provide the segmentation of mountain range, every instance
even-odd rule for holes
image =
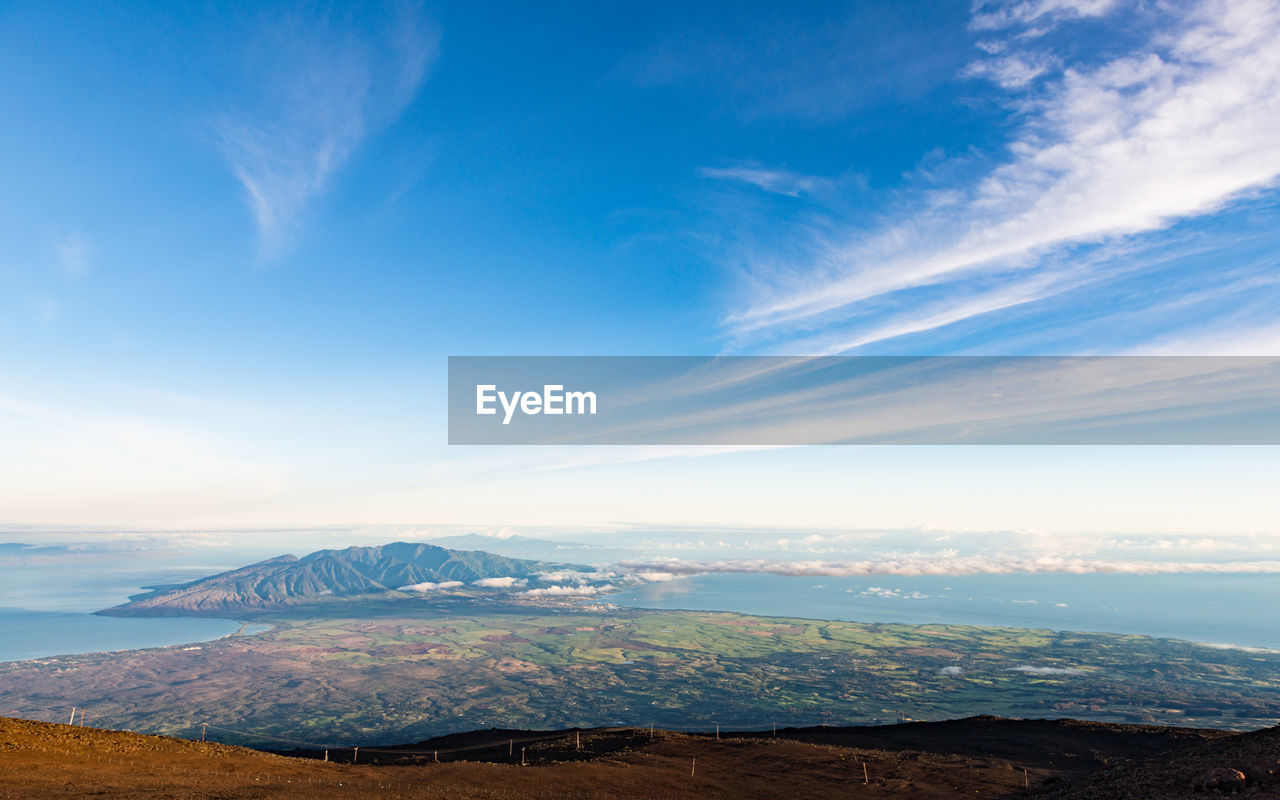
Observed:
[[[453,550],[429,544],[397,542],[385,545],[318,551],[305,556],[284,555],[183,584],[148,587],[152,591],[131,597],[128,603],[96,613],[111,616],[219,616],[288,608],[308,603],[379,596],[406,597],[410,587],[434,588],[447,583],[449,588],[465,588],[489,578],[491,589],[511,588],[539,582],[545,573],[567,570],[586,573],[590,568],[513,558],[480,551]]]

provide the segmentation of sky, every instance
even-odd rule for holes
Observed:
[[[862,447],[761,449],[649,447],[448,447],[444,385],[448,355],[1108,355],[1280,355],[1280,45],[1280,4],[1258,0],[1117,3],[1106,0],[1017,0],[987,3],[639,4],[286,4],[11,3],[0,13],[0,524],[179,526],[402,524],[543,526],[626,524],[1278,533],[1275,447]]]

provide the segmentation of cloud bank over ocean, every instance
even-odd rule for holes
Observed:
[[[716,573],[764,573],[789,576],[859,577],[881,575],[904,576],[954,576],[1022,574],[1128,574],[1141,575],[1195,573],[1280,574],[1280,561],[1181,562],[1096,560],[1077,558],[1050,557],[1028,558],[1001,556],[967,556],[943,555],[880,560],[838,561],[743,559],[716,561],[695,561],[665,558],[621,562],[620,567],[648,576],[650,580],[668,580],[676,576]]]

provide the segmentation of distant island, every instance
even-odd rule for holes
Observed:
[[[102,614],[220,616],[267,624],[266,631],[183,646],[53,657],[0,664],[0,707],[20,716],[53,721],[76,705],[100,726],[197,737],[201,722],[229,729],[226,740],[262,745],[261,736],[354,744],[407,742],[473,729],[637,725],[692,727],[887,723],[911,719],[939,720],[986,714],[1020,717],[1070,717],[1110,722],[1172,724],[1232,730],[1255,729],[1280,722],[1280,652],[1220,647],[1144,636],[996,627],[862,623],[710,612],[625,609],[590,599],[630,579],[606,570],[404,542],[276,558],[179,585],[158,587]]]
[[[183,584],[152,587],[149,593],[132,596],[126,604],[96,612],[108,616],[245,616],[337,601],[405,599],[431,592],[461,595],[523,593],[530,597],[588,595],[612,588],[607,577],[591,567],[512,558],[481,551],[454,550],[430,544],[398,542],[385,545],[318,551],[305,556],[285,555]]]

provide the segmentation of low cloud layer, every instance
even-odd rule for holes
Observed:
[[[566,569],[564,570],[557,570],[540,573],[539,577],[544,581],[550,583],[580,583],[595,580],[607,580],[618,576],[615,572],[604,570],[587,571]]]
[[[589,596],[611,591],[615,589],[614,585],[607,584],[602,586],[582,585],[570,586],[566,585],[550,586],[528,590],[522,593],[524,596],[537,597],[554,597]]]
[[[496,577],[484,578],[474,581],[473,585],[484,588],[514,588],[526,585],[527,581],[516,577],[507,576],[505,577]]]
[[[987,574],[1152,574],[1219,573],[1263,574],[1280,573],[1280,561],[1182,562],[1130,561],[1049,557],[1026,558],[997,556],[926,556],[889,559],[849,561],[798,561],[763,559],[744,559],[713,561],[694,561],[669,558],[620,562],[620,567],[636,574],[651,574],[661,581],[670,577],[714,573],[755,573],[796,576],[860,577],[878,575],[913,576],[963,576]]]
[[[410,591],[423,593],[440,590],[458,588],[464,586],[464,583],[460,581],[445,581],[443,582],[423,582],[399,587],[398,591]]]
[[[1025,665],[1021,665],[1009,668],[1005,671],[1041,676],[1064,676],[1085,674],[1085,670],[1077,668]]]

